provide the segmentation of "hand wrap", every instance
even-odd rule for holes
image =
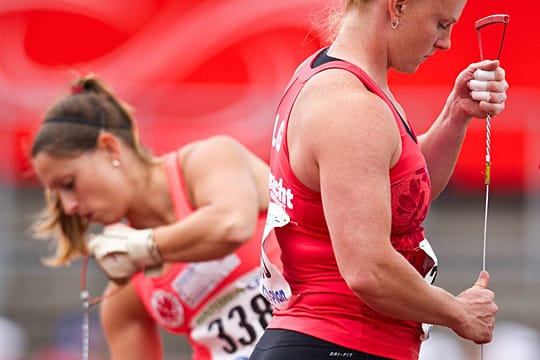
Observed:
[[[153,236],[153,229],[135,230],[123,224],[118,224],[105,228],[102,234],[98,234],[89,241],[89,248],[96,260],[107,275],[112,280],[119,283],[124,283],[135,273],[149,267],[153,267],[162,263],[162,259],[156,246]]]

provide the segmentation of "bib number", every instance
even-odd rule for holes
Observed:
[[[268,213],[261,246],[260,282],[260,290],[263,296],[277,309],[282,309],[286,307],[292,295],[290,286],[283,276],[278,267],[269,259],[265,250],[268,241],[278,241],[273,237],[269,237],[275,228],[282,227],[286,225],[290,222],[290,218],[286,212],[277,204],[270,202],[269,205]]]

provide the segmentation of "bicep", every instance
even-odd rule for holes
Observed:
[[[388,249],[391,225],[390,189],[388,175],[374,169],[359,173],[349,171],[346,175],[332,170],[328,169],[321,169],[321,193],[325,216],[337,262],[342,275],[345,279],[354,278],[359,274],[368,274],[373,261],[383,256],[384,251]]]
[[[369,98],[363,106],[361,102],[343,114],[339,126],[330,124],[325,129],[325,143],[322,150],[317,152],[320,188],[325,215],[337,261],[342,275],[349,283],[357,281],[362,274],[368,274],[375,268],[378,261],[384,258],[384,252],[392,250],[389,239],[391,228],[391,200],[389,170],[400,152],[400,136],[394,120],[386,105]],[[355,107],[361,106],[362,112]]]
[[[259,187],[261,178],[256,176],[252,164],[251,154],[242,146],[233,139],[225,137],[217,137],[208,140],[199,146],[189,157],[189,163],[185,168],[186,180],[193,196],[194,206],[198,208],[209,205],[219,208],[227,209],[227,213],[238,213],[244,215],[250,214],[256,218],[259,209],[260,195]]]

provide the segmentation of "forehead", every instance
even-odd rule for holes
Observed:
[[[463,9],[466,4],[466,0],[428,0],[427,3],[429,3],[433,10],[435,15],[439,16],[446,17],[451,21],[457,21],[461,15]]]
[[[42,182],[49,186],[53,185],[53,182],[58,180],[65,176],[69,176],[76,172],[84,163],[85,154],[75,157],[61,157],[53,156],[45,152],[40,152],[32,161],[35,172]]]

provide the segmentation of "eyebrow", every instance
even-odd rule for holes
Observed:
[[[442,17],[444,19],[445,23],[449,25],[454,24],[456,24],[458,21],[458,19],[456,19],[453,17],[448,18]]]
[[[66,177],[70,177],[70,175],[62,175],[58,177],[55,177],[51,183],[51,188],[60,187],[64,186],[65,179]],[[72,180],[74,179],[70,179],[70,181]]]

